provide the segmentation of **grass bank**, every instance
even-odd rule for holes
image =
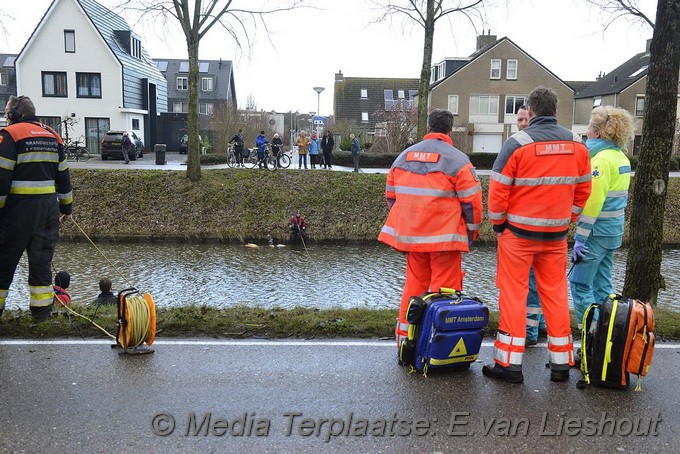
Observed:
[[[270,237],[274,242],[285,242],[288,237],[287,220],[296,209],[301,209],[309,225],[308,230],[311,242],[374,242],[388,213],[384,197],[385,175],[343,172],[282,170],[270,172],[247,169],[204,170],[198,183],[191,183],[182,172],[155,170],[90,170],[74,169],[72,173],[75,203],[75,218],[84,231],[93,238],[112,241],[205,241],[266,243]],[[680,178],[670,178],[664,229],[664,244],[680,245]],[[484,242],[494,242],[490,221],[484,219],[479,238]],[[62,229],[63,238],[79,239],[83,236],[74,225],[65,225]],[[485,201],[488,187],[488,177],[481,177]],[[626,224],[625,242],[629,230]]]
[[[95,240],[116,241],[255,242],[284,242],[288,239],[287,219],[297,208],[301,209],[309,223],[310,242],[374,242],[388,213],[384,198],[385,175],[342,172],[282,170],[274,172],[240,169],[202,171],[201,182],[191,183],[182,172],[155,170],[90,170],[74,169],[72,173],[75,202],[75,218],[82,229]],[[158,310],[158,323],[162,337],[180,336],[241,337],[355,337],[392,338],[397,310],[332,309],[322,310],[303,308],[289,310],[242,307],[226,309],[192,307]],[[40,337],[67,336],[102,337],[101,333],[87,322],[61,315],[43,325],[32,327],[28,312],[11,313],[7,310],[0,323],[0,336],[19,337]],[[672,178],[669,183],[663,242],[668,245],[680,245],[680,179]],[[661,337],[680,338],[680,313],[657,309],[657,332]],[[115,314],[113,308],[103,308],[95,314],[93,308],[82,307],[83,314],[90,316],[111,332],[115,333]],[[83,237],[76,226],[67,224],[62,227],[62,238],[80,241]],[[483,220],[480,241],[492,243],[494,238],[489,221]],[[488,330],[492,334],[497,328],[497,314],[493,314]],[[482,177],[485,201],[489,178]]]
[[[306,308],[286,310],[277,308],[269,309],[242,306],[224,309],[201,306],[190,306],[181,308],[159,309],[157,313],[157,324],[160,338],[180,337],[243,338],[372,338],[393,339],[395,326],[398,310],[336,309],[323,310]],[[0,329],[3,337],[36,338],[71,337],[77,336],[96,339],[106,337],[103,333],[84,319],[69,315],[62,309],[49,321],[32,327],[32,317],[28,311],[8,313],[1,318]],[[655,312],[657,340],[680,339],[680,313],[658,308]],[[87,306],[74,306],[75,310],[91,319],[112,334],[116,335],[116,311],[114,307],[96,307]],[[486,330],[486,338],[494,338],[498,323],[498,312],[492,312],[490,322]],[[572,313],[572,332],[578,337],[575,320]]]

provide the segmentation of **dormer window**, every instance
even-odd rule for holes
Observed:
[[[68,53],[75,53],[75,30],[64,30],[64,40],[65,52]]]
[[[367,99],[368,97],[367,89],[361,89],[360,92],[361,99]]]
[[[131,38],[131,55],[134,57],[141,59],[142,57],[142,50],[141,41],[135,37],[133,35]]]

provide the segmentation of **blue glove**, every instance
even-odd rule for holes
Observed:
[[[588,249],[585,243],[577,239],[574,244],[572,257],[572,261],[574,262],[578,262],[581,260],[580,259],[584,258]]]

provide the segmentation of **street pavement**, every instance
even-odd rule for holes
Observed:
[[[148,170],[152,169],[174,171],[186,171],[186,163],[187,155],[176,152],[166,152],[165,164],[155,164],[155,154],[152,152],[145,154],[143,158],[132,161],[127,165],[121,160],[110,160],[102,161],[100,155],[95,155],[87,161],[83,162],[69,162],[69,167],[76,169],[80,168],[89,169],[141,169]],[[311,170],[311,166],[308,162],[309,169],[302,169],[302,171],[320,172],[327,171],[353,171],[352,167],[333,165],[331,170],[323,169],[318,165],[316,170]],[[360,173],[387,173],[388,168],[361,168]],[[201,170],[229,169],[228,165],[224,164],[217,165],[203,165]],[[288,169],[297,170],[298,156],[296,151],[291,164]],[[256,168],[250,170],[255,171],[260,170]]]
[[[158,165],[155,164],[155,154],[153,152],[144,154],[144,157],[136,161],[132,161],[127,165],[121,160],[112,160],[102,161],[100,156],[96,155],[86,162],[69,162],[69,167],[76,169],[80,168],[91,169],[101,169],[105,168],[114,169],[143,169],[148,170],[152,169],[173,171],[186,170],[186,155],[181,155],[177,152],[166,152],[166,164]],[[361,168],[359,173],[381,173],[386,174],[389,169],[385,168]],[[225,163],[218,165],[206,165],[202,166],[202,170],[226,169],[229,168]],[[351,172],[353,167],[333,165],[331,171],[338,171]],[[297,170],[298,156],[295,152],[289,170]],[[476,174],[483,175],[491,175],[491,170],[478,169]],[[307,171],[316,172],[330,171],[317,166],[316,170],[307,169]],[[680,172],[670,172],[669,177],[680,177]],[[254,171],[260,170],[258,169],[251,169]]]
[[[481,362],[474,363],[469,371],[423,377],[397,365],[394,341],[362,340],[301,341],[269,340],[161,339],[154,344],[155,354],[135,356],[121,355],[106,342],[71,339],[54,341],[0,340],[0,451],[35,453],[113,452],[120,453],[294,453],[450,453],[617,452],[680,453],[680,391],[677,385],[679,344],[659,343],[649,375],[642,380],[642,392],[592,388],[578,390],[576,369],[568,383],[550,383],[545,343],[527,350],[524,367],[525,384],[512,385],[482,377]],[[490,362],[491,342],[485,342],[480,357]]]

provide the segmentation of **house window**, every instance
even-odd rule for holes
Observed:
[[[367,89],[361,89],[361,90],[360,94],[362,99],[366,99],[368,98]]]
[[[213,113],[213,104],[211,103],[199,103],[199,114],[206,115],[212,115]]]
[[[46,116],[47,117],[40,116],[38,118],[41,123],[46,125],[52,128],[62,136],[62,125],[61,118],[57,116],[58,117]]]
[[[368,122],[369,120],[368,116],[368,112],[362,112],[362,122]]]
[[[203,77],[201,82],[202,84],[202,91],[212,91],[214,90],[213,85],[213,78],[211,77]]]
[[[101,75],[98,73],[76,73],[77,89],[77,98],[101,98]]]
[[[517,78],[517,72],[518,60],[516,59],[508,59],[507,61],[506,78],[508,80],[516,80]]]
[[[141,41],[135,37],[131,37],[131,48],[130,48],[132,56],[141,59],[142,57],[142,50]]]
[[[470,117],[469,122],[474,123],[498,123],[499,101],[499,95],[472,95],[470,98]]]
[[[8,76],[7,72],[0,72],[0,86],[7,86],[8,84]]]
[[[68,53],[75,53],[75,30],[64,30],[64,38],[65,52]]]
[[[418,95],[418,90],[409,90],[409,98],[410,100],[414,100]]]
[[[499,59],[492,59],[491,62],[490,75],[490,79],[500,79],[501,77],[501,60]]]
[[[186,77],[177,77],[177,90],[188,90],[188,78]]]
[[[188,103],[184,102],[174,102],[173,105],[173,112],[176,113],[184,113],[188,112]]]
[[[140,128],[140,124],[139,119],[132,119],[132,129],[135,130],[139,130]]]
[[[437,78],[437,80],[440,80],[444,78],[445,76],[445,62],[443,62],[438,65]]]
[[[44,97],[67,97],[67,80],[65,72],[42,72],[42,88]]]
[[[643,117],[644,111],[644,96],[638,96],[636,97],[635,108],[635,116],[638,117]]]
[[[506,96],[505,107],[505,115],[514,115],[518,113],[519,108],[525,104],[525,96],[520,96],[510,95]]]
[[[600,96],[597,96],[593,98],[593,108],[601,106],[601,103],[602,101]]]
[[[405,97],[405,91],[403,90],[398,90],[398,98],[400,99],[404,99]]]
[[[385,110],[390,110],[395,106],[395,102],[393,98],[394,93],[392,89],[388,89],[384,90],[384,104]]]
[[[448,109],[453,115],[457,115],[458,113],[458,95],[448,95]]]

